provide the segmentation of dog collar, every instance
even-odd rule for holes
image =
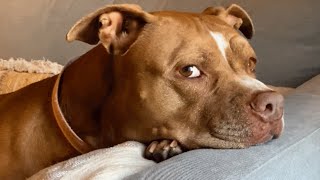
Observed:
[[[77,151],[83,154],[93,150],[93,148],[88,144],[81,139],[72,129],[66,120],[60,108],[58,100],[58,92],[60,81],[62,75],[62,71],[58,76],[55,82],[52,93],[52,97],[51,102],[54,116],[57,123],[60,129],[67,140]]]

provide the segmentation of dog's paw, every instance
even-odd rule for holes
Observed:
[[[182,148],[181,148],[176,140],[163,140],[159,141],[154,141],[146,148],[144,156],[148,159],[153,160],[156,162],[160,162],[165,160],[169,158],[182,153]]]

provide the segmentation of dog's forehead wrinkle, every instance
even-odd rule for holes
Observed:
[[[186,45],[186,41],[183,39],[181,40],[179,40],[179,41],[175,47],[173,48],[172,49],[172,53],[171,51],[169,58],[168,65],[170,68],[172,64],[176,63],[175,59],[176,60],[178,56],[180,56],[181,53]]]

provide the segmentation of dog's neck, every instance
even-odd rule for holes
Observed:
[[[76,60],[66,67],[62,75],[59,92],[59,100],[61,109],[67,121],[76,134],[92,146],[96,148],[101,147],[100,124],[101,107],[103,106],[104,100],[111,88],[110,83],[112,78],[108,72],[112,70],[111,66],[112,56],[106,52],[105,48],[101,45],[98,45]]]

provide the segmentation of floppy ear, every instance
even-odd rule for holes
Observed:
[[[100,41],[105,47],[109,53],[117,54],[124,53],[137,38],[144,25],[151,22],[155,20],[154,16],[142,10],[140,6],[136,5],[126,4],[119,5],[108,5],[95,11],[95,12],[89,14],[78,21],[69,31],[66,36],[67,41],[70,42],[74,40],[78,40],[92,45],[96,44]]]
[[[236,29],[239,29],[243,34],[246,38],[251,39],[254,33],[254,27],[251,19],[247,12],[242,8],[235,4],[231,4],[228,8],[214,7],[210,7],[204,10],[203,12],[204,14],[215,15],[222,19],[223,20],[228,24]]]

